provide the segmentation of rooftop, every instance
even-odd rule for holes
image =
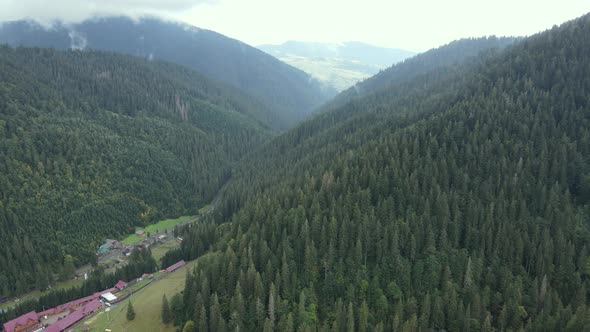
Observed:
[[[172,265],[165,270],[168,272],[172,272],[185,265],[186,265],[185,261],[183,260],[180,261]]]
[[[7,322],[3,325],[4,327],[4,331],[7,332],[11,332],[15,331],[17,326],[25,326],[32,320],[36,322],[38,321],[39,315],[34,311],[32,311],[25,314]]]
[[[116,296],[109,292],[107,293],[101,294],[101,297],[105,299],[110,302],[114,301],[118,298]]]

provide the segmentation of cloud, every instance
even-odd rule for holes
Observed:
[[[202,4],[206,4],[213,5],[222,0],[53,0],[49,1],[45,0],[0,0],[0,21],[4,21],[26,19],[32,19],[44,23],[49,23],[56,20],[68,22],[78,22],[93,16],[110,15],[127,15],[135,17],[144,15],[171,16],[177,13],[183,12]]]
[[[87,44],[87,39],[81,34],[75,31],[70,31],[68,35],[69,35],[71,47],[69,48],[76,50],[84,50]]]

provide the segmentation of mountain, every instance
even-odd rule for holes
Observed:
[[[416,54],[415,52],[392,48],[384,48],[358,42],[349,42],[338,44],[302,42],[298,41],[289,41],[279,45],[265,44],[256,47],[276,57],[282,61],[306,72],[324,84],[328,88],[337,91],[345,90],[359,81],[367,78],[392,65]]]
[[[356,98],[364,96],[384,90],[394,84],[406,82],[428,73],[435,69],[450,66],[460,66],[467,60],[471,58],[477,57],[480,53],[496,49],[502,49],[508,47],[519,39],[510,37],[493,37],[469,38],[458,40],[407,59],[390,67],[367,79],[358,83],[342,92],[322,106],[322,110],[332,109],[337,108]]]
[[[196,248],[209,248],[212,253],[201,257],[183,292],[184,317],[213,329],[341,331],[582,331],[590,327],[588,299],[590,294],[590,37],[590,14],[547,31],[515,42],[511,47],[485,52],[457,64],[431,66],[430,70],[322,114],[276,138],[242,162],[224,196],[219,225],[216,233],[207,228],[185,230],[182,249],[169,257],[195,258]]]
[[[110,51],[138,56],[150,59],[158,59],[182,65],[195,70],[212,79],[227,83],[262,101],[267,109],[272,110],[259,118],[277,129],[284,129],[301,120],[328,97],[311,77],[303,72],[283,63],[261,51],[241,42],[211,31],[175,22],[167,22],[152,18],[144,18],[137,21],[123,17],[109,17],[88,20],[78,24],[70,24],[56,23],[47,29],[34,22],[24,21],[6,22],[0,25],[0,43],[7,43],[14,46],[19,45],[63,49],[89,49]]]
[[[119,238],[134,231],[135,226],[142,226],[167,217],[197,213],[198,208],[209,202],[230,176],[231,167],[246,153],[269,139],[275,133],[255,119],[260,106],[241,93],[178,65],[110,53],[90,51],[58,51],[51,49],[2,47],[0,52],[0,241],[3,245],[0,255],[0,297],[24,293],[31,289],[44,289],[58,278],[69,278],[63,266],[65,256],[72,256],[74,265],[96,260],[95,251],[105,238]]]

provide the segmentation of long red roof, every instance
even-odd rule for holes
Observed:
[[[13,332],[16,328],[18,326],[22,326],[27,325],[27,323],[31,320],[38,321],[39,316],[35,311],[31,311],[12,320],[7,322],[3,325],[4,329],[5,332]]]
[[[103,294],[117,291],[117,288],[113,287],[101,292],[97,292],[91,295],[59,305],[53,308],[45,310],[37,314],[34,310],[7,322],[3,325],[5,332],[13,332],[18,325],[26,325],[31,320],[39,321],[38,320],[40,316],[51,315],[58,313],[83,305],[85,306],[80,309],[65,317],[69,317],[80,311],[84,312],[89,310],[88,308],[92,308],[98,304],[98,306],[93,311],[100,307],[100,303],[97,299]],[[60,321],[65,321],[65,318],[64,319]],[[87,306],[92,305],[91,307]]]
[[[47,314],[51,315],[54,314],[59,313],[72,308],[86,303],[98,298],[101,294],[94,294],[89,296],[65,303],[39,313],[39,315],[43,316]]]
[[[97,310],[101,307],[101,303],[95,299],[62,319],[51,325],[46,328],[43,332],[60,332],[65,330],[72,326],[84,318],[84,317]]]
[[[183,260],[180,261],[172,265],[165,270],[168,272],[172,272],[185,265],[186,265],[185,261]]]

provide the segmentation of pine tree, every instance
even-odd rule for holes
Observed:
[[[188,320],[185,324],[183,328],[182,332],[193,332],[195,328],[195,324],[192,320]]]
[[[200,310],[200,314],[199,316],[200,318],[198,322],[198,331],[201,332],[208,332],[208,321],[206,308],[205,308],[204,304],[202,304]]]
[[[165,324],[166,325],[172,322],[173,319],[171,310],[166,295],[163,295],[162,302],[161,318],[164,325]]]
[[[131,300],[128,305],[126,316],[126,319],[129,321],[131,321],[135,319],[136,314],[133,307]]]
[[[358,328],[359,332],[364,332],[368,331],[368,326],[369,310],[368,305],[366,301],[363,301],[360,308],[359,313],[359,326]]]
[[[347,316],[347,332],[354,332],[355,330],[355,325],[354,314],[353,309],[352,302],[349,302]]]

